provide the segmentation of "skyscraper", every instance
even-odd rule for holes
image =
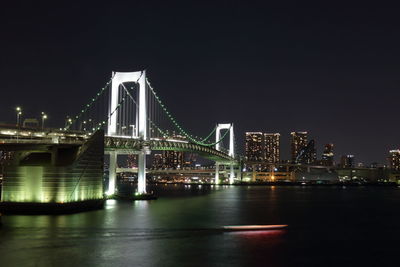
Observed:
[[[291,158],[292,162],[295,162],[297,157],[302,149],[304,149],[307,145],[308,132],[291,132]]]
[[[195,167],[197,159],[197,155],[194,153],[189,153],[185,155],[184,160],[184,167]]]
[[[396,149],[398,150],[390,150],[389,153],[388,162],[389,160],[389,165],[390,169],[392,169],[398,171],[400,170],[400,149]]]
[[[265,154],[265,161],[268,163],[278,163],[280,160],[280,134],[278,133],[264,133]]]
[[[152,168],[155,169],[162,169],[163,167],[163,158],[161,153],[156,153],[153,155]]]
[[[316,154],[315,141],[313,140],[311,140],[305,147],[301,148],[296,158],[295,163],[308,164],[315,164],[317,160]]]
[[[354,168],[355,166],[355,159],[354,155],[343,155],[341,158],[341,162],[340,164],[342,168]]]
[[[163,168],[170,169],[179,169],[183,167],[184,157],[184,153],[179,151],[163,151],[162,156],[163,164]]]
[[[260,132],[246,132],[245,149],[245,157],[247,161],[264,161],[265,157],[264,158],[263,143],[263,134]]]
[[[317,159],[317,155],[316,151],[315,142],[316,141],[312,140],[307,144],[306,148],[304,160],[302,163],[308,164],[312,164],[316,163]]]
[[[334,157],[333,148],[334,146],[331,142],[330,144],[326,144],[324,147],[324,150],[322,156],[322,165],[327,166],[333,166],[334,164]]]
[[[139,165],[137,164],[138,162],[138,155],[136,154],[129,154],[127,158],[127,167],[130,168],[135,168]]]

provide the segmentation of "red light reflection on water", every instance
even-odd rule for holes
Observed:
[[[227,232],[227,234],[234,235],[242,236],[247,237],[268,237],[279,236],[285,233],[285,230],[259,230],[257,231],[237,231]]]

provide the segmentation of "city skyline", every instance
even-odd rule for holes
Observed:
[[[0,45],[3,60],[0,64],[0,76],[3,82],[0,104],[3,108],[1,122],[15,121],[14,107],[20,104],[28,117],[39,116],[42,110],[49,115],[45,125],[59,127],[67,115],[72,115],[84,105],[111,76],[111,70],[121,71],[147,69],[149,77],[172,113],[192,131],[205,135],[219,122],[233,122],[238,136],[249,130],[282,133],[281,140],[287,140],[289,132],[307,130],[315,136],[317,146],[334,142],[337,154],[355,154],[361,162],[386,162],[387,151],[400,148],[400,141],[397,134],[400,130],[397,120],[398,70],[400,37],[395,32],[400,24],[395,10],[370,6],[342,9],[320,7],[308,8],[276,8],[260,3],[255,5],[230,3],[209,5],[204,3],[175,9],[165,13],[163,8],[147,3],[125,3],[122,9],[100,3],[95,6],[83,3],[76,9],[71,5],[63,5],[59,8],[37,3],[21,6],[17,3],[8,3],[2,26],[3,40]],[[129,10],[151,10],[151,16],[145,11],[132,16]],[[225,104],[210,99],[230,99]],[[281,151],[287,151],[284,143]],[[125,37],[124,32],[133,32]],[[212,45],[206,40],[214,40]]]
[[[289,142],[281,142],[281,133],[277,132],[272,133],[260,132],[249,132],[245,131],[245,136],[249,133],[254,133],[259,134],[263,141],[266,136],[277,136],[277,142],[278,146],[275,157],[282,160],[294,160],[294,155],[297,155],[299,151],[293,151],[293,147],[291,147],[293,143],[293,134],[296,133],[305,134],[305,141],[306,143],[311,140],[313,141],[313,155],[309,155],[315,162],[318,158],[320,164],[324,156],[324,150],[326,149],[326,145],[333,144],[332,141],[322,145],[314,142],[315,138],[308,138],[310,132],[306,131],[291,131],[289,134]],[[44,121],[48,119],[48,115],[43,112],[35,112],[37,116],[28,116],[24,118],[21,111],[25,109],[18,105],[13,111],[15,117],[15,109],[17,114],[17,122],[21,123],[21,125],[26,123],[32,127],[44,127]],[[356,165],[369,166],[378,164],[387,166],[391,164],[389,158],[393,151],[399,151],[399,148],[393,147],[387,151],[386,156],[384,156],[384,160],[380,161],[375,160],[370,162],[359,160],[353,163]],[[246,137],[242,139],[238,138],[238,143],[243,143],[243,147],[239,147],[239,152],[246,158]],[[333,158],[336,163],[340,162],[342,160],[342,156],[352,155],[351,151],[346,150],[347,153],[341,154],[334,154]],[[264,146],[262,151],[259,152],[264,156],[262,157],[267,157],[268,152]],[[5,122],[9,125],[13,125],[13,122]],[[60,123],[56,128],[63,127]],[[280,148],[283,143],[284,149]],[[175,136],[175,131],[171,133]],[[5,124],[1,120],[0,123]],[[304,147],[303,143],[300,147]]]
[[[341,164],[342,158],[344,156],[355,156],[351,152],[343,154],[333,152],[334,147],[336,152],[336,144],[331,142],[323,144],[321,144],[314,138],[309,138],[309,131],[293,131],[287,133],[288,137],[287,140],[281,138],[283,134],[278,132],[272,133],[268,133],[249,131],[245,133],[243,140],[245,140],[243,157],[247,159],[249,154],[253,161],[261,161],[270,162],[267,157],[265,136],[278,136],[277,149],[278,161],[289,161],[294,162],[300,151],[308,145],[309,141],[313,141],[312,146],[312,151],[309,151],[310,155],[304,155],[308,161],[302,163],[310,164],[311,161],[322,165],[332,165],[327,162],[332,162],[336,164]],[[371,166],[375,165],[386,166],[391,166],[390,159],[394,155],[400,155],[400,149],[394,148],[387,151],[384,155],[385,160],[380,162],[374,161],[370,162],[366,162],[359,160],[357,154],[354,160],[353,165]],[[254,144],[251,151],[248,148],[250,143]],[[299,144],[295,146],[294,142],[299,142]],[[299,135],[301,136],[295,138],[293,137]],[[282,144],[284,148],[282,150]]]

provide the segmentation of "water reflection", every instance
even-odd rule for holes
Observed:
[[[285,230],[262,230],[258,231],[239,231],[225,232],[225,234],[233,235],[243,237],[267,237],[283,235],[285,232]]]
[[[107,199],[109,200],[106,200],[104,207],[106,209],[111,209],[116,208],[117,204],[117,200],[111,199]]]
[[[1,266],[72,266],[234,266],[265,266],[306,265],[323,266],[327,256],[340,245],[342,253],[350,252],[356,255],[359,251],[361,262],[350,262],[354,264],[362,263],[362,259],[379,254],[383,263],[396,253],[396,247],[387,242],[388,237],[397,240],[400,236],[400,231],[397,225],[400,218],[393,212],[400,204],[400,193],[398,189],[336,188],[283,187],[254,186],[250,187],[218,186],[167,186],[162,185],[149,187],[159,195],[159,200],[135,202],[108,200],[103,210],[60,216],[4,216],[3,221],[4,225],[0,230],[0,244]],[[292,227],[288,230],[234,232],[226,233],[219,231],[220,227],[226,225],[248,225],[250,224],[288,224]],[[335,254],[333,265],[340,263],[340,259],[352,259],[353,255]],[[379,251],[372,246],[370,240],[374,240],[379,243]],[[370,231],[372,225],[380,228],[379,233]],[[311,258],[310,251],[314,253]]]

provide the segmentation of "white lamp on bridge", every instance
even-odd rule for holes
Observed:
[[[16,107],[17,119],[17,126],[21,125],[20,124],[20,118],[22,114],[22,110],[21,107]]]
[[[47,120],[47,115],[43,112],[41,112],[42,124],[42,131],[44,128],[44,122],[46,118]]]

